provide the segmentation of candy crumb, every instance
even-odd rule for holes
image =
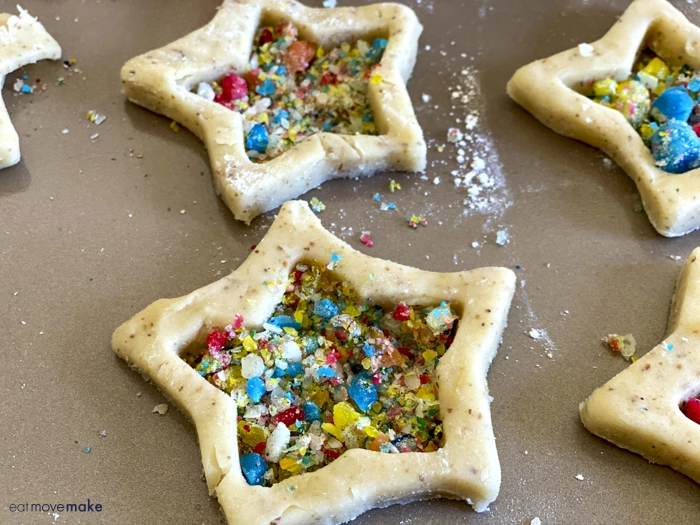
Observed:
[[[592,54],[594,50],[593,46],[589,44],[585,43],[582,43],[578,45],[579,52],[582,57],[590,57]]]
[[[162,416],[166,414],[168,410],[168,405],[164,403],[165,404],[159,404],[154,407],[152,411],[152,413],[157,413]]]
[[[575,477],[577,480],[582,481],[584,480],[584,476],[581,474],[577,474]]]
[[[530,525],[542,525],[542,523],[539,517],[536,517],[531,520]]]
[[[603,342],[607,344],[613,352],[620,352],[625,359],[628,360],[636,361],[635,350],[636,352],[636,340],[632,334],[628,334],[621,336],[617,334],[609,334],[607,337],[603,338]]]

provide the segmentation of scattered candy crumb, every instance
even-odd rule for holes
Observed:
[[[326,208],[326,207],[322,201],[315,197],[313,197],[309,203],[313,212],[318,213],[323,212]]]
[[[373,246],[373,242],[370,237],[371,232],[367,231],[363,231],[362,233],[361,231],[360,241],[369,247]]]
[[[617,334],[610,334],[602,340],[610,347],[612,351],[621,353],[621,354],[626,360],[634,362],[639,358],[635,355],[636,347],[636,340],[632,334],[627,334],[622,336]]]
[[[153,408],[152,413],[157,413],[162,416],[166,414],[169,408],[167,404],[158,404]]]

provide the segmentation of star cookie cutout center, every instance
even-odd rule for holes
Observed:
[[[466,500],[478,511],[485,511],[498,494],[501,475],[492,427],[486,373],[498,347],[514,291],[515,275],[505,268],[483,268],[457,273],[427,272],[361,254],[323,228],[304,201],[286,202],[263,240],[243,264],[230,275],[181,298],[156,301],[116,330],[111,343],[115,352],[147,377],[193,421],[197,429],[209,491],[216,494],[230,524],[277,523],[343,523],[371,508],[420,499],[447,497]],[[231,397],[205,380],[180,357],[191,347],[202,344],[212,328],[228,325],[237,313],[244,317],[246,326],[261,326],[269,317],[285,292],[287,277],[297,263],[327,264],[334,253],[341,257],[332,272],[355,289],[361,301],[388,306],[403,300],[406,304],[436,305],[447,298],[460,319],[453,343],[440,360],[433,377],[439,384],[439,398],[444,440],[443,447],[434,452],[390,454],[354,448],[319,470],[290,477],[270,487],[248,485],[241,472],[237,439],[237,406]]]
[[[60,46],[39,22],[24,10],[18,6],[19,16],[0,12],[0,88],[3,86],[6,76],[12,72],[28,64],[34,63],[43,59],[59,59],[62,53]],[[19,137],[10,120],[4,101],[0,97],[0,169],[17,164],[20,159]]]
[[[604,151],[633,179],[640,193],[649,220],[660,234],[671,237],[683,235],[700,227],[700,168],[680,174],[670,174],[657,167],[650,151],[637,133],[618,111],[600,105],[577,92],[578,87],[589,81],[610,78],[621,81],[629,76],[636,58],[641,49],[648,47],[661,58],[673,64],[687,64],[695,70],[700,70],[700,29],[689,22],[685,16],[664,0],[634,0],[605,36],[589,45],[593,49],[577,47],[529,64],[519,69],[508,83],[507,90],[510,96],[544,124],[560,134],[580,140]]]
[[[581,419],[589,431],[621,447],[641,455],[651,462],[670,466],[700,483],[700,426],[684,415],[680,408],[681,403],[700,394],[700,249],[695,249],[683,268],[672,304],[668,335],[664,341],[596,391],[580,405]]]
[[[216,190],[232,211],[236,219],[249,223],[255,216],[275,208],[332,178],[362,176],[385,170],[424,171],[426,163],[426,145],[405,86],[414,66],[421,26],[412,10],[402,5],[386,3],[360,7],[324,8],[309,8],[293,0],[225,0],[212,22],[173,43],[127,61],[121,72],[123,91],[131,101],[183,124],[203,141],[209,153]],[[255,32],[263,24],[277,25],[284,21],[290,22],[298,29],[300,36],[328,49],[342,43],[377,37],[387,38],[388,42],[380,64],[373,70],[380,82],[368,82],[368,97],[378,135],[343,135],[323,131],[312,135],[277,157],[260,164],[252,163],[246,155],[242,115],[190,92],[201,82],[212,82],[231,72],[243,74],[251,56]]]

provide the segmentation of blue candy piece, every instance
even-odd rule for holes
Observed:
[[[687,121],[693,109],[694,103],[687,91],[683,86],[675,86],[664,91],[653,103],[651,107],[651,116],[661,124],[674,119],[683,122]]]
[[[279,65],[276,72],[277,75],[281,76],[286,74],[286,67],[283,65]]]
[[[303,406],[303,410],[305,414],[305,420],[310,422],[312,421],[319,420],[321,413],[319,407],[314,403],[308,400]]]
[[[30,93],[31,91],[31,86],[27,84],[23,84],[21,89],[23,93]]]
[[[318,376],[319,378],[324,377],[335,377],[338,375],[331,368],[327,367],[319,367],[318,372]]]
[[[274,378],[278,378],[282,377],[286,374],[286,370],[282,370],[284,369],[277,367],[274,369],[273,376]]]
[[[368,411],[373,403],[377,402],[377,390],[376,385],[373,384],[371,379],[365,372],[361,372],[354,377],[348,389],[348,394],[355,402],[360,409],[364,412]]]
[[[338,308],[331,300],[327,299],[322,299],[315,304],[314,309],[314,314],[323,317],[327,319],[334,317],[338,314]]]
[[[690,126],[684,122],[672,120],[658,128],[651,137],[651,151],[659,167],[668,173],[680,174],[700,166],[700,140]]]
[[[301,362],[294,362],[289,364],[286,370],[286,373],[293,378],[298,376],[302,374],[302,370],[303,370]]]
[[[376,61],[380,59],[383,53],[387,46],[387,40],[382,38],[375,38],[372,45],[371,49],[366,53],[366,56]]]
[[[273,122],[275,123],[279,123],[284,119],[289,119],[289,113],[285,110],[279,110],[275,115],[273,118]]]
[[[249,485],[262,485],[263,481],[263,476],[268,468],[267,464],[260,454],[254,453],[248,453],[241,456],[240,461],[241,470]]]
[[[374,346],[365,341],[363,345],[362,349],[364,353],[367,357],[371,357],[374,356],[375,350]]]
[[[696,92],[700,91],[700,79],[696,78],[693,78],[688,84],[687,89],[692,92],[696,93]]]
[[[263,96],[268,96],[274,94],[276,90],[276,87],[273,81],[269,79],[267,79],[257,86],[255,92]]]
[[[285,315],[281,315],[270,318],[267,323],[280,328],[290,327],[298,330],[302,328],[301,323],[297,322],[293,317]]]
[[[302,339],[302,343],[306,352],[311,353],[315,352],[319,347],[318,339],[315,337],[304,336]]]
[[[262,124],[255,124],[248,133],[248,136],[246,142],[246,148],[249,150],[254,150],[263,153],[266,151],[269,142],[267,130]]]
[[[257,403],[265,392],[266,391],[264,382],[258,377],[253,377],[247,381],[246,386],[246,393],[253,401]]]

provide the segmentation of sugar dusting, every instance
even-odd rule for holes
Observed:
[[[497,220],[502,217],[506,209],[512,205],[511,195],[506,185],[501,161],[490,133],[485,124],[485,102],[480,83],[480,74],[474,66],[468,66],[453,74],[450,91],[450,102],[452,113],[456,115],[455,124],[460,133],[450,147],[455,148],[457,167],[450,172],[455,187],[462,190],[464,210],[462,215],[469,215],[475,212],[488,215],[491,220]]]

